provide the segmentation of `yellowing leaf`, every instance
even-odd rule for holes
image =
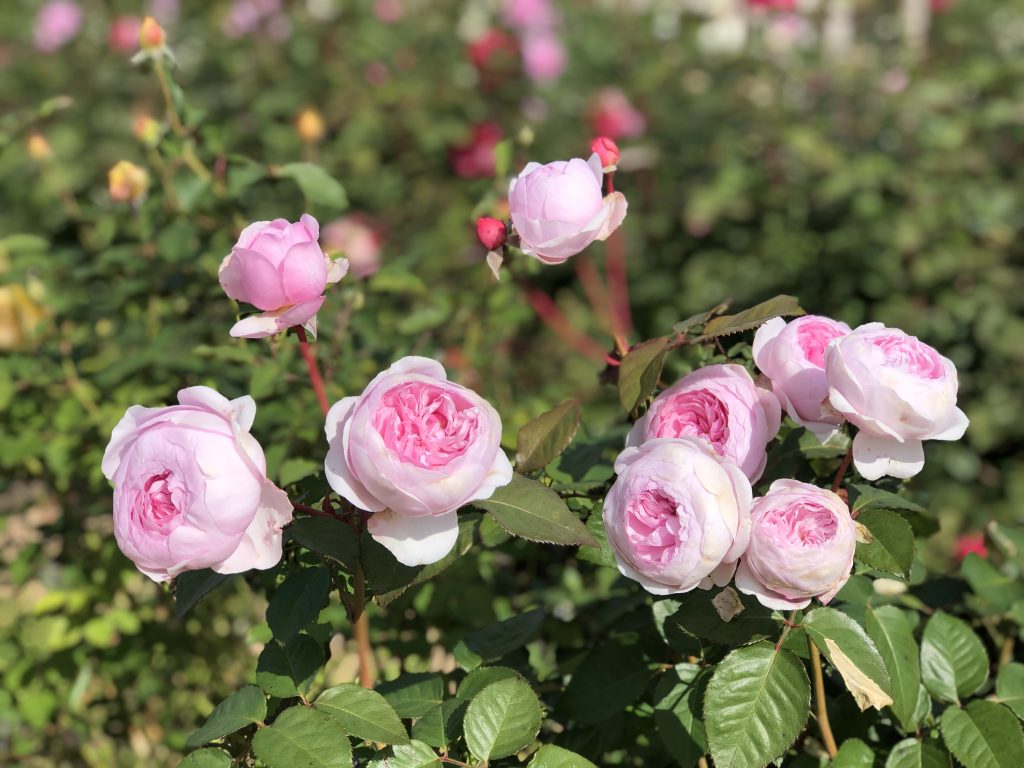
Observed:
[[[879,710],[893,703],[892,698],[881,689],[877,683],[865,674],[843,653],[835,642],[829,638],[825,638],[825,643],[828,649],[830,658],[833,664],[842,676],[847,687],[853,696],[859,708],[863,711],[870,707],[874,707]]]
[[[726,587],[713,598],[712,602],[720,618],[725,622],[729,622],[736,616],[743,611],[745,607],[739,597],[738,593],[731,587]]]

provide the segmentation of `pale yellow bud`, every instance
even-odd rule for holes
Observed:
[[[299,136],[303,142],[310,144],[319,143],[324,137],[326,133],[326,125],[323,117],[320,112],[313,108],[306,108],[299,113],[296,119],[296,129]]]
[[[34,160],[40,162],[50,159],[53,155],[52,148],[47,139],[40,134],[33,134],[28,137],[27,144],[27,150],[30,157]]]
[[[149,187],[149,175],[144,169],[128,161],[121,160],[108,171],[109,192],[111,199],[117,202],[124,202],[137,203],[145,197]]]

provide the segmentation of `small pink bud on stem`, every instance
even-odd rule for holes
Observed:
[[[499,249],[506,242],[507,235],[505,224],[497,219],[490,217],[482,217],[477,220],[477,234],[480,241],[490,252]]]
[[[592,140],[591,145],[591,151],[597,154],[601,162],[603,169],[606,174],[612,173],[616,170],[620,155],[620,151],[615,141],[608,137],[604,136],[599,136]]]

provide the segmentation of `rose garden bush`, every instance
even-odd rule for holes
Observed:
[[[187,7],[159,23],[59,2],[5,14],[3,99],[19,105],[0,121],[3,179],[0,392],[4,511],[0,592],[0,755],[13,764],[232,766],[649,765],[1019,766],[1024,754],[1018,633],[1024,617],[1019,448],[1019,227],[1019,12],[984,3],[933,16],[929,51],[894,40],[895,18],[878,3],[856,7],[861,35],[840,61],[806,35],[836,22],[830,6],[792,16],[777,3],[750,3],[741,49],[729,42],[736,18],[664,10],[510,4],[504,13],[476,4],[282,7],[240,3]]]

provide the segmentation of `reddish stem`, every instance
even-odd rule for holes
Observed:
[[[626,257],[621,231],[616,229],[607,240],[606,259],[606,268],[612,307],[612,315],[615,326],[616,343],[621,355],[628,349],[628,337],[632,328],[632,324],[627,274]]]
[[[521,286],[528,301],[538,316],[560,339],[580,353],[602,363],[605,358],[605,352],[602,346],[589,337],[576,330],[548,295],[538,289],[527,286]]]
[[[845,475],[852,461],[852,447],[843,458],[840,464],[833,481],[831,489],[833,493],[838,493]]]
[[[308,342],[305,330],[302,326],[296,326],[296,331],[299,341],[299,348],[308,370],[311,384],[323,414],[326,416],[330,408],[322,378],[313,352]]]
[[[572,259],[576,272],[588,301],[597,319],[607,331],[614,334],[615,329],[609,297],[601,276],[593,261],[586,254],[580,254]]]

